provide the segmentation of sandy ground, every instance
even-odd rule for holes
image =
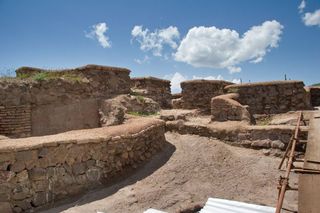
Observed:
[[[229,199],[264,205],[275,206],[277,195],[276,187],[280,173],[277,169],[280,159],[275,157],[265,156],[260,151],[237,147],[230,146],[220,141],[192,135],[181,135],[174,133],[166,133],[166,138],[168,142],[162,152],[152,158],[152,160],[126,179],[106,188],[87,193],[74,202],[67,204],[45,211],[47,213],[63,212],[74,213],[95,213],[99,212],[110,213],[142,212],[150,207],[169,212],[178,212],[184,209],[195,206],[197,204],[203,205],[209,197],[213,197]],[[284,207],[288,207],[292,209],[297,209],[297,192],[287,192]],[[297,175],[292,175],[290,179],[291,186],[296,186],[292,183],[297,183]]]

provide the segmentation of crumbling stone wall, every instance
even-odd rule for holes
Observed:
[[[170,81],[152,77],[144,77],[142,78],[131,78],[131,84],[132,90],[133,92],[146,97],[150,98],[159,103],[160,107],[165,109],[167,108],[171,108],[171,101],[172,97],[171,96]]]
[[[211,99],[211,120],[214,121],[244,121],[248,123],[249,124],[253,123],[253,119],[248,110],[246,106],[241,105],[236,99],[238,98],[238,94],[234,93],[229,94],[217,96]]]
[[[89,65],[75,69],[61,70],[56,72],[43,70],[36,68],[24,67],[20,68],[16,71],[19,78],[13,79],[0,79],[0,105],[3,109],[3,112],[7,114],[6,110],[15,107],[25,105],[31,106],[31,136],[39,135],[52,134],[75,129],[93,128],[99,126],[99,101],[110,98],[116,95],[130,93],[130,79],[129,75],[130,71],[128,69],[93,65]],[[12,125],[22,125],[23,123],[16,119],[16,123],[12,119]],[[15,134],[16,137],[25,136],[22,134]],[[39,73],[43,75],[38,78],[35,75]],[[0,132],[5,130],[0,125]]]
[[[309,87],[310,94],[310,98],[311,104],[313,107],[318,106],[320,106],[320,86],[318,87]]]
[[[5,139],[0,142],[0,208],[1,212],[8,212],[12,209],[15,212],[22,212],[31,211],[36,208],[45,206],[49,204],[53,204],[57,201],[75,195],[102,184],[110,183],[110,180],[120,177],[124,173],[134,168],[151,157],[163,147],[165,142],[164,131],[165,133],[164,122],[157,119],[139,118],[125,124],[117,126],[86,130],[76,131],[41,137],[33,137],[22,139]]]
[[[0,135],[6,135],[12,137],[26,137],[31,136],[31,106],[29,105],[21,105],[19,106],[0,106]]]
[[[251,114],[271,114],[282,113],[290,111],[303,110],[310,108],[307,98],[306,92],[304,88],[304,83],[301,81],[273,81],[269,82],[249,83],[244,84],[230,85],[225,88],[227,92],[239,93],[239,102],[243,105],[248,105]]]
[[[233,83],[225,81],[215,80],[192,80],[188,81],[185,81],[181,83],[182,93],[182,97],[180,101],[176,101],[175,105],[179,106],[183,106],[183,108],[188,109],[199,109],[204,112],[209,114],[210,112],[210,103],[212,98],[216,96],[224,94],[224,88],[225,86],[233,84]]]

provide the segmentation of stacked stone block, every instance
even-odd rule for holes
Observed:
[[[320,87],[309,87],[310,95],[311,104],[313,107],[318,106],[320,106]]]
[[[253,119],[250,117],[252,117],[249,112],[246,106],[241,105],[236,99],[238,98],[238,94],[232,93],[230,94],[222,95],[212,98],[211,103],[211,120],[214,121],[244,121],[250,124]]]
[[[0,135],[6,135],[10,137],[26,137],[31,136],[31,106],[29,105],[21,105],[19,106],[0,106]]]
[[[212,98],[220,95],[224,94],[224,87],[232,84],[231,82],[216,80],[191,80],[189,81],[185,81],[181,83],[182,92],[182,96],[181,100],[178,101],[177,106],[183,106],[183,108],[188,109],[199,109],[204,112],[209,114],[210,112],[210,103]]]
[[[92,188],[108,183],[113,179],[118,178],[126,172],[138,166],[149,159],[163,147],[165,142],[164,131],[165,133],[164,122],[157,120],[146,119],[142,120],[137,120],[137,123],[125,124],[118,127],[111,127],[89,130],[84,134],[73,132],[73,136],[67,133],[62,133],[58,135],[44,136],[40,138],[32,137],[25,139],[6,139],[0,143],[0,212],[31,212],[40,207],[47,206],[54,203],[59,200],[73,196]]]
[[[131,81],[131,87],[134,93],[150,98],[159,103],[160,107],[165,109],[170,108],[171,108],[171,98],[172,100],[170,85],[170,81],[152,77],[145,77],[141,78],[132,78]]]
[[[304,88],[304,83],[301,81],[273,81],[269,82],[265,82],[230,85],[225,88],[227,92],[238,93],[239,95],[238,101],[243,105],[248,105],[251,114],[268,114],[285,113],[283,112],[302,110],[310,109],[310,105],[308,101],[306,92]]]
[[[94,128],[99,126],[99,120],[98,113],[99,107],[98,102],[112,97],[117,95],[130,93],[130,78],[129,76],[130,70],[123,68],[110,67],[94,65],[89,65],[73,69],[52,71],[29,67],[23,67],[16,70],[18,78],[6,79],[0,79],[0,106],[5,106],[16,107],[32,105],[31,117],[32,135],[37,136],[62,132],[77,129]],[[19,127],[19,119],[12,115],[10,125]],[[7,124],[1,124],[0,130],[4,135],[11,136],[10,132],[5,129]],[[38,74],[43,74],[44,78],[34,78]],[[21,137],[30,135],[27,134],[21,134]]]

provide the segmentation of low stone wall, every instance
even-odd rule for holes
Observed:
[[[212,98],[216,96],[218,96],[224,94],[224,88],[225,86],[233,84],[233,83],[225,81],[213,80],[192,80],[188,81],[185,81],[181,83],[182,92],[182,96],[181,100],[177,99],[175,100],[178,100],[176,106],[178,106],[182,105],[184,109],[199,109],[204,112],[209,114],[210,112],[210,103]]]
[[[248,123],[249,124],[254,123],[253,118],[250,114],[246,107],[242,105],[238,102],[239,101],[234,100],[238,98],[238,94],[234,93],[229,94],[217,96],[211,99],[211,120],[214,121],[244,121]]]
[[[230,93],[231,92],[239,94],[239,102],[243,105],[248,105],[251,114],[268,114],[285,113],[283,112],[302,110],[311,109],[307,99],[307,95],[302,81],[272,81],[270,82],[266,82],[252,83],[232,85],[225,87],[226,91]]]
[[[129,75],[130,71],[127,69],[94,65],[89,65],[82,67],[73,69],[53,71],[39,69],[37,68],[23,67],[16,70],[18,78],[8,79],[0,79],[0,107],[5,109],[18,108],[21,106],[30,106],[31,112],[31,135],[36,136],[36,135],[55,134],[61,132],[77,129],[92,128],[99,127],[98,106],[98,101],[110,98],[116,95],[130,93],[130,79]],[[24,121],[12,117],[10,125],[17,127],[14,131],[18,131],[18,127],[24,126]],[[0,133],[6,131],[4,127],[0,125]],[[10,132],[4,135],[11,136]],[[25,136],[21,133],[20,136]]]
[[[320,106],[320,87],[309,87],[310,94],[310,98],[311,104],[313,107],[318,106]]]
[[[39,207],[43,207],[56,202],[56,201],[76,195],[98,185],[108,183],[110,180],[120,176],[126,171],[136,167],[141,163],[148,159],[162,148],[165,142],[164,132],[165,134],[164,122],[159,120],[146,118],[129,120],[125,125],[86,130],[68,132],[55,135],[39,137],[32,137],[24,139],[5,139],[0,141],[0,206],[1,212],[26,212],[30,212]]]
[[[11,106],[7,107],[5,106],[0,106],[0,135],[6,135],[10,137],[26,137],[31,136],[31,106],[29,105],[22,105],[18,106]]]
[[[170,81],[152,77],[143,77],[141,78],[131,78],[131,87],[133,91],[134,92],[140,95],[150,98],[159,103],[160,107],[165,109],[167,108],[171,108],[171,101],[172,97],[171,96]]]
[[[233,145],[256,149],[268,149],[270,148],[284,150],[289,142],[291,137],[294,132],[294,126],[283,126],[278,125],[272,126],[249,126],[242,125],[237,128],[232,127],[232,124],[226,125],[222,128],[217,127],[217,125],[213,124],[205,124],[201,125],[184,122],[181,120],[176,121],[166,121],[166,131],[172,131],[177,132],[181,134],[193,134],[202,136],[215,138],[224,141]],[[301,127],[301,139],[307,139],[308,131],[307,127]]]

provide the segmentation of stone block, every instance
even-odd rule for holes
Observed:
[[[255,140],[257,141],[253,141],[251,144],[251,147],[254,148],[260,149],[263,148],[269,148],[271,147],[271,143],[270,140]]]
[[[38,159],[38,155],[37,150],[30,150],[28,151],[21,151],[16,153],[16,160],[19,161],[32,161]]]
[[[47,176],[47,173],[46,169],[40,168],[34,168],[29,171],[29,176],[31,180],[45,180]]]
[[[10,170],[17,173],[25,169],[25,165],[24,161],[18,161],[16,162],[10,166]]]
[[[0,207],[1,213],[12,213],[12,208],[9,202],[0,202]]]
[[[77,175],[84,174],[86,170],[86,164],[84,163],[77,163],[72,166],[72,170],[73,174]]]
[[[35,194],[32,199],[32,204],[35,206],[40,206],[46,204],[47,202],[46,197],[47,199],[47,194],[44,192],[39,192],[35,193]]]

